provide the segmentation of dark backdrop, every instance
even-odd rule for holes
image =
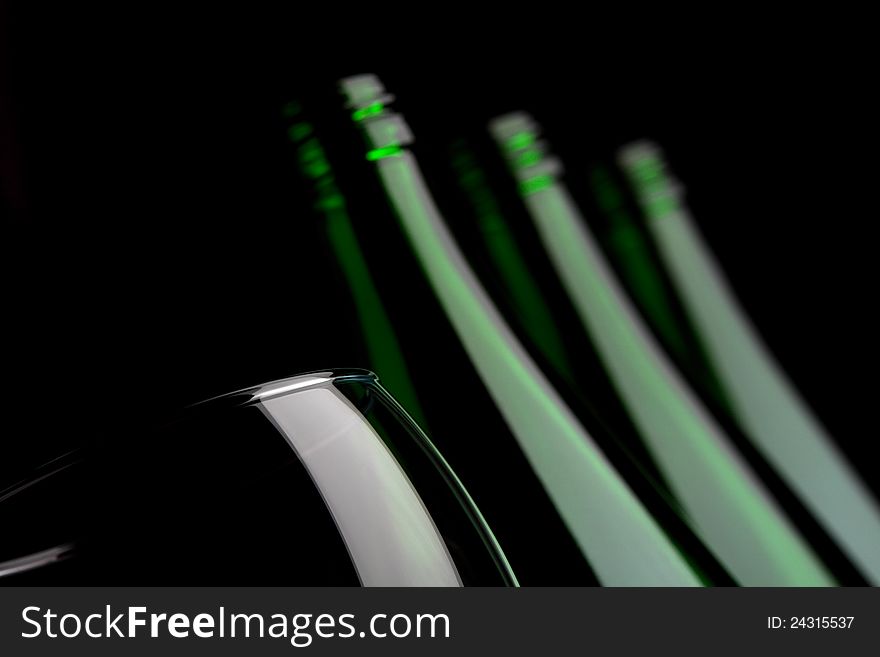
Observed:
[[[467,15],[428,27],[427,17],[390,21],[391,9],[297,13],[261,21],[230,19],[220,31],[207,16],[57,16],[33,8],[5,8],[2,75],[4,302],[4,469],[23,467],[63,445],[77,443],[92,435],[125,434],[131,424],[148,424],[181,406],[219,393],[307,370],[362,365],[363,352],[345,286],[314,224],[279,113],[284,102],[295,97],[311,100],[325,126],[334,126],[335,82],[340,76],[373,71],[385,80],[417,136],[423,159],[457,135],[478,135],[493,114],[524,107],[539,119],[570,170],[579,171],[633,137],[652,136],[664,145],[687,190],[698,223],[768,343],[849,454],[869,474],[874,451],[875,387],[870,376],[876,366],[873,218],[875,186],[863,157],[871,154],[869,87],[858,43],[830,49],[817,40],[746,31],[727,37],[686,28],[683,37],[656,30],[648,40],[621,21],[602,27],[555,15],[538,22],[519,14],[478,29]],[[363,147],[356,132],[325,132],[330,151],[360,154]],[[375,179],[350,170],[347,185],[375,187]],[[421,327],[429,344],[432,326]]]

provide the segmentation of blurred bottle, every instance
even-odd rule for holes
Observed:
[[[533,528],[547,510],[534,502],[547,499],[543,494],[531,499],[535,489],[544,490],[601,584],[697,583],[698,579],[672,543],[677,543],[698,563],[709,582],[730,582],[729,578],[652,485],[637,477],[652,513],[664,517],[662,529],[595,441],[617,452],[614,439],[604,432],[599,439],[587,431],[508,327],[472,273],[440,217],[408,148],[412,137],[401,116],[386,108],[391,98],[372,75],[342,81],[354,119],[368,136],[367,160],[374,162],[388,199],[370,198],[371,232],[386,231],[393,223],[387,209],[389,200],[409,241],[398,248],[402,236],[384,232],[383,247],[395,254],[387,275],[380,283],[383,292],[394,288],[401,298],[400,305],[424,318],[423,308],[454,329],[450,344],[431,344],[445,350],[453,345],[457,360],[443,368],[448,380],[485,400],[471,414],[457,413],[470,421],[469,430],[445,434],[437,428],[430,407],[426,409],[435,439],[462,475],[489,519],[523,583],[529,583],[514,553],[528,544],[539,571],[558,549],[549,535],[542,547],[533,544],[543,538]],[[530,483],[541,483],[516,503],[508,496],[522,491],[521,478],[490,462],[518,452],[527,458]],[[517,513],[518,537],[504,540],[503,523],[492,520],[492,513]],[[488,439],[493,445],[486,460],[472,453],[475,446],[485,448]],[[431,288],[416,283],[420,267]],[[606,500],[599,509],[589,500]],[[486,494],[494,496],[493,504],[483,501]],[[621,455],[635,471],[633,460]],[[378,214],[388,216],[379,226]],[[575,583],[568,576],[561,583]]]
[[[308,182],[305,191],[316,199],[312,219],[319,228],[317,238],[327,247],[332,271],[341,274],[350,291],[350,303],[340,306],[341,313],[351,318],[365,364],[375,368],[383,383],[390,363],[404,365],[388,385],[404,392],[402,404],[424,427],[475,498],[522,584],[591,585],[598,582],[522,455],[511,447],[508,431],[431,292],[372,175],[363,165],[363,155],[350,147],[356,138],[347,120],[335,125],[334,116],[342,116],[335,93],[324,106],[320,94],[309,95],[308,120],[300,107],[288,107],[288,135],[297,145],[297,168]]]
[[[300,102],[293,101],[285,105],[282,113],[289,121],[287,135],[296,147],[298,169],[306,181],[313,186],[314,209],[318,214],[326,240],[347,283],[358,319],[358,337],[364,341],[365,356],[361,365],[378,374],[386,387],[425,431],[428,427],[399,342],[367,264],[347,210],[346,201],[336,184],[332,170],[314,127],[304,115]]]
[[[637,142],[622,149],[618,157],[644,213],[647,225],[682,303],[698,328],[707,354],[723,386],[728,403],[724,408],[751,442],[864,575],[874,584],[880,583],[880,509],[875,499],[783,371],[736,299],[719,266],[699,234],[685,204],[683,186],[671,175],[660,147],[648,142]]]
[[[493,133],[518,181],[519,191],[533,219],[541,239],[576,309],[584,332],[598,348],[599,356],[646,446],[657,461],[695,528],[742,583],[770,585],[831,583],[826,569],[830,566],[838,577],[851,581],[852,568],[809,517],[754,453],[742,448],[742,436],[711,414],[689,387],[687,379],[676,372],[652,338],[603,257],[577,209],[558,177],[562,170],[559,160],[549,155],[533,121],[526,114],[514,114],[492,121]],[[734,525],[743,528],[733,536],[728,529]]]
[[[507,191],[502,180],[495,179],[489,187],[490,168],[479,166],[475,149],[459,139],[452,149],[452,162],[459,188],[444,190],[443,201],[453,227],[481,280],[510,325],[579,418],[590,430],[609,437],[605,449],[624,475],[629,478],[631,465],[636,467],[634,483],[644,478],[672,500],[672,491],[643,442],[626,409],[620,401],[591,340],[585,335],[576,313],[562,287],[521,204],[496,190]],[[483,153],[483,161],[492,161],[489,154]],[[437,179],[436,172],[432,172],[432,183]]]
[[[596,206],[595,221],[597,235],[622,283],[645,319],[681,371],[702,391],[711,398],[713,405],[721,409],[728,409],[728,403],[713,367],[707,356],[698,333],[679,302],[652,242],[640,222],[636,221],[637,209],[630,207],[629,200],[613,169],[603,164],[595,164],[589,174],[589,187]]]

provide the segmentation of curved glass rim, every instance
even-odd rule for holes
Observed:
[[[290,377],[279,379],[216,396],[184,407],[184,414],[188,411],[206,410],[215,405],[230,405],[234,407],[246,407],[277,397],[340,382],[359,381],[369,385],[377,391],[408,426],[414,437],[440,472],[465,510],[487,549],[507,586],[518,587],[519,582],[497,538],[467,489],[452,467],[420,426],[390,392],[384,388],[378,375],[370,370],[359,368],[336,368],[306,372]]]
[[[275,397],[332,383],[347,381],[362,381],[381,386],[380,380],[377,374],[369,370],[360,368],[332,368],[334,369],[315,370],[288,377],[275,380],[225,393],[196,402],[186,406],[183,410],[197,409],[217,403],[239,400],[241,406],[245,406]]]
[[[420,444],[446,481],[464,509],[492,557],[506,586],[518,587],[519,583],[497,539],[467,489],[441,453],[417,423],[400,404],[381,384],[378,376],[370,370],[355,368],[327,370],[316,370],[219,395],[190,405],[181,410],[184,417],[187,411],[206,410],[217,404],[222,404],[229,408],[228,402],[233,401],[232,407],[246,407],[281,396],[338,382],[359,381],[370,385],[377,391],[408,426],[413,436]],[[42,552],[29,555],[0,564],[0,575],[32,569],[70,555],[74,546],[65,544]],[[35,482],[19,482],[14,492]],[[1,566],[16,566],[11,572],[1,572],[8,569]]]

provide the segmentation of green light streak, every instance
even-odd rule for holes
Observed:
[[[755,586],[812,586],[833,584],[833,580],[722,432],[665,357],[625,297],[568,194],[560,184],[556,183],[538,193],[523,197],[552,260],[623,401],[699,535],[740,583]]]
[[[301,160],[300,165],[305,175],[312,179],[317,179],[330,173],[330,167],[324,159],[317,159],[315,160]]]
[[[520,192],[524,195],[530,195],[550,187],[553,183],[553,178],[548,175],[542,175],[522,181],[519,186]]]
[[[689,355],[690,349],[674,315],[670,310],[671,304],[649,257],[647,245],[641,236],[633,220],[624,207],[622,195],[608,173],[602,169],[595,169],[592,176],[593,190],[601,209],[610,221],[610,244],[637,299],[667,343],[683,358]]]
[[[527,167],[532,166],[536,164],[541,161],[541,154],[536,151],[529,151],[522,154],[517,160],[518,165],[522,167]]]
[[[330,173],[330,168],[320,144],[315,137],[307,139],[297,150],[299,164],[302,171],[307,178],[314,180],[318,180]]]
[[[314,181],[318,192],[317,208],[324,213],[328,239],[351,291],[369,357],[369,367],[379,375],[384,387],[390,391],[423,430],[428,427],[395,332],[368,267],[348,214],[344,198],[336,186],[329,163],[317,138],[312,138],[299,147],[298,153],[302,174]]]
[[[632,180],[649,220],[649,228],[686,308],[693,318],[733,406],[735,415],[748,436],[871,582],[880,585],[880,514],[875,501],[780,367],[739,305],[720,268],[704,243],[688,212],[678,200],[672,181],[667,178],[659,149],[649,144],[633,144],[622,151],[620,161]]]
[[[370,360],[385,386],[424,430],[428,427],[395,332],[383,304],[346,211],[344,206],[326,209],[327,219],[327,234],[352,293],[367,346]]]
[[[601,452],[513,335],[470,269],[439,214],[410,153],[404,152],[400,158],[379,160],[376,167],[426,275],[476,369],[522,449],[601,582],[606,585],[653,585],[696,586],[700,583],[687,564]]]
[[[535,136],[533,133],[525,132],[521,132],[512,136],[507,140],[506,145],[507,149],[512,152],[513,151],[524,149],[532,145],[535,141]]]
[[[365,120],[367,118],[381,114],[384,109],[382,102],[375,102],[352,113],[352,119],[357,122]]]
[[[390,157],[398,157],[402,152],[400,147],[396,145],[393,145],[371,150],[367,152],[366,157],[368,161],[374,161]]]
[[[424,430],[427,426],[395,334],[365,261],[347,213],[344,197],[339,193],[320,144],[316,139],[300,146],[300,162],[323,163],[326,174],[315,177],[314,173],[323,167],[301,166],[302,174],[314,180],[318,196],[316,207],[325,212],[327,235],[351,289],[368,351],[372,369],[380,375],[386,388],[394,392],[396,404],[402,403],[401,411],[409,415]],[[482,538],[493,551],[493,558],[512,586],[518,586],[518,582],[496,538],[469,494],[455,474],[427,437],[422,436],[436,457],[447,466],[448,474],[458,486],[456,493]],[[406,540],[406,533],[412,534],[412,523],[404,517],[392,526],[392,532],[409,545],[402,558],[409,560],[419,551],[420,544]],[[423,550],[422,563],[417,566],[423,575],[430,565]],[[287,107],[294,107],[297,115],[300,111],[299,103],[291,103]],[[391,508],[391,515],[397,518],[401,515]],[[398,502],[397,496],[391,496],[391,501]],[[361,468],[366,463],[361,458]]]
[[[462,152],[455,160],[461,186],[466,190],[477,212],[481,233],[494,266],[498,271],[519,319],[529,337],[559,374],[570,380],[574,379],[562,338],[553,320],[552,314],[534,277],[488,186],[483,174],[470,154]]]
[[[612,256],[619,265],[621,274],[635,300],[663,341],[665,346],[675,355],[679,362],[687,365],[691,374],[698,380],[703,390],[714,398],[722,408],[728,408],[729,404],[711,364],[706,356],[699,340],[685,320],[680,320],[672,310],[673,304],[667,289],[662,283],[662,273],[655,264],[655,260],[649,247],[649,241],[626,208],[621,191],[605,167],[595,167],[591,176],[592,189],[602,212],[606,215],[610,226],[608,244]]]
[[[299,122],[290,126],[288,130],[288,135],[291,141],[297,142],[300,141],[311,134],[313,130],[311,124],[304,122]]]
[[[631,285],[634,295],[656,326],[663,338],[680,357],[684,359],[690,355],[691,349],[668,305],[665,292],[657,277],[656,272],[650,263],[646,245],[634,225],[621,223],[627,219],[614,212],[611,216],[616,225],[612,230],[610,242],[615,254],[623,265],[623,271]]]

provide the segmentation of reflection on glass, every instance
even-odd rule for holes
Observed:
[[[328,506],[342,535],[362,583],[368,586],[383,585],[460,586],[459,575],[430,516],[406,475],[373,429],[335,387],[318,384],[294,394],[259,399],[260,407],[285,436],[310,473]]]
[[[74,467],[39,474],[13,489],[0,503],[0,517],[11,532],[56,506],[70,492],[80,492],[84,499],[56,522],[49,522],[40,540],[4,539],[0,556],[0,570],[18,583],[92,583],[121,574],[153,584],[256,584],[410,586],[514,585],[516,580],[495,538],[463,486],[418,426],[366,370],[347,370],[308,374],[225,395],[194,406],[163,430],[107,442]]]

